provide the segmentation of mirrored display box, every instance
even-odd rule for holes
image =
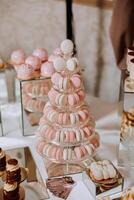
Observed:
[[[51,80],[48,78],[37,78],[39,79],[35,79],[26,81],[20,81],[21,100],[22,116],[22,128],[23,134],[24,136],[33,135],[35,131],[36,131],[39,124],[40,119],[43,114],[43,110],[46,102],[47,102],[48,99],[47,94],[51,87]]]

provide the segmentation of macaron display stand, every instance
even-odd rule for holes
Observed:
[[[37,131],[38,140],[37,143],[37,152],[45,158],[53,163],[57,163],[61,167],[63,167],[64,174],[71,173],[77,165],[85,167],[87,162],[91,162],[93,156],[95,155],[97,147],[99,146],[99,135],[95,131],[95,123],[90,111],[89,107],[85,100],[85,92],[80,67],[77,59],[73,55],[73,44],[70,40],[66,40],[61,43],[59,53],[53,62],[55,69],[55,73],[51,76],[52,86],[48,94],[49,100],[46,104],[43,110],[43,115],[40,120],[40,125]],[[69,165],[75,166],[70,168]],[[68,169],[72,169],[71,171]]]
[[[134,152],[134,88],[133,81],[134,81],[130,76],[130,72],[129,72],[125,70],[125,71],[122,72],[121,89],[120,98],[120,108],[119,112],[120,126],[121,127],[120,132],[120,142],[119,146],[118,163],[120,166],[124,166],[128,165],[132,167],[134,167],[134,156],[133,158]],[[130,86],[131,84],[131,88]]]
[[[48,99],[47,96],[49,90],[51,86],[51,82],[49,78],[35,78],[37,79],[27,80],[20,80],[21,105],[22,121],[22,128],[23,136],[33,135],[39,124],[39,121],[42,115],[42,110],[46,103]]]

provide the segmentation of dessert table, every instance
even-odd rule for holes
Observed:
[[[100,135],[101,141],[101,146],[98,152],[98,156],[102,158],[105,158],[111,160],[116,166],[117,164],[118,151],[119,137],[118,108],[118,104],[109,103],[101,100],[100,99],[89,96],[88,95],[87,99],[91,108],[91,110],[94,115],[96,122],[96,127],[97,131]],[[30,147],[31,151],[41,175],[44,183],[47,178],[47,173],[44,166],[44,162],[41,156],[38,155],[35,148],[35,136],[24,137],[20,136],[12,136],[11,138],[10,134],[6,137],[0,137],[0,146],[4,149],[8,149],[21,147],[28,146]],[[89,192],[84,183],[82,179],[82,173],[73,175],[74,180],[77,180],[77,184],[73,189],[68,198],[68,200],[80,200],[82,199],[87,200],[91,199],[90,200],[94,199]],[[127,163],[125,168],[119,168],[120,172],[125,176],[125,188],[134,185],[134,176],[133,169],[128,166],[127,167]],[[58,200],[59,198],[54,197],[50,199],[56,199]]]

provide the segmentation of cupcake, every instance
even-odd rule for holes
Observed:
[[[6,157],[5,153],[2,149],[1,147],[0,150],[0,175],[1,177],[6,169]]]
[[[40,62],[44,62],[47,61],[48,57],[48,54],[46,49],[42,48],[38,48],[33,51],[33,56],[37,57],[42,61]]]
[[[15,182],[11,184],[7,183],[5,183],[3,190],[3,199],[6,200],[20,200],[19,190],[19,186],[18,186],[17,182]]]
[[[12,159],[8,160],[6,168],[6,175],[7,173],[6,178],[7,183],[13,184],[11,183],[18,182],[18,184],[21,180],[21,170],[17,160],[15,159]]]

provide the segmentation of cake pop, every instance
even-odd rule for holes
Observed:
[[[38,48],[33,51],[33,56],[39,57],[38,58],[42,61],[40,62],[44,62],[47,61],[48,57],[48,54],[46,49],[42,48]]]
[[[41,66],[41,61],[38,57],[32,56],[31,56],[27,57],[27,59],[25,61],[26,64],[30,65],[33,69],[34,70],[39,70]]]
[[[11,55],[11,62],[13,65],[17,65],[24,64],[25,60],[25,54],[23,50],[24,49],[19,49],[14,51],[13,51]]]

